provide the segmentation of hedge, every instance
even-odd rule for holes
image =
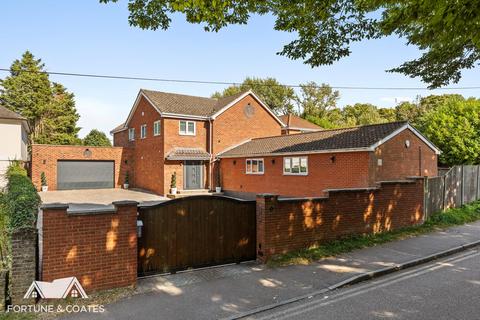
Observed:
[[[15,230],[23,228],[36,226],[35,225],[39,206],[41,202],[40,198],[31,180],[27,177],[25,169],[21,167],[18,163],[12,163],[7,171],[7,187],[3,199],[4,204],[8,217],[8,226],[10,230]]]

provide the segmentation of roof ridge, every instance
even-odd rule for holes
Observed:
[[[145,92],[151,92],[167,94],[179,96],[189,97],[205,99],[218,101],[218,99],[216,98],[200,96],[184,94],[171,92],[155,90],[140,88],[140,91]]]

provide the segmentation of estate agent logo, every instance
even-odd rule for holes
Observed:
[[[69,297],[76,298],[88,298],[88,297],[80,283],[75,276],[66,278],[57,279],[52,282],[33,281],[31,285],[24,296],[24,299],[34,298],[51,299],[64,299]]]

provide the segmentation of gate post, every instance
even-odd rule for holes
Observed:
[[[269,259],[267,258],[271,255],[271,251],[269,247],[268,226],[266,216],[269,213],[274,211],[277,204],[278,195],[270,194],[258,194],[256,197],[256,224],[257,228],[256,233],[256,255],[259,262],[265,263]]]

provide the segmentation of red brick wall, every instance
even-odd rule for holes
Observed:
[[[373,172],[376,181],[382,181],[398,179],[403,179],[408,176],[437,176],[438,171],[437,166],[437,156],[432,149],[408,129],[407,129],[383,144],[376,149],[374,157],[372,157],[374,171]],[[406,148],[405,143],[406,139],[410,141],[410,147]],[[378,166],[377,159],[382,159],[382,166]]]
[[[136,228],[137,204],[116,204],[117,212],[111,213],[67,214],[66,208],[48,209],[44,207],[42,217],[42,256],[41,281],[52,281],[59,278],[75,276],[81,283],[84,288],[88,292],[95,290],[117,288],[136,284],[137,272],[137,241]]]
[[[134,144],[128,139],[128,130],[124,130],[113,134],[113,144],[114,146],[123,147],[130,147]]]
[[[250,175],[245,173],[246,167],[245,162],[247,158],[234,158],[236,159],[225,158],[220,160],[222,183],[223,189],[227,191],[258,193],[273,193],[286,196],[298,196],[302,197],[322,195],[324,190],[330,188],[364,187],[370,185],[368,173],[369,165],[369,152],[356,152],[354,153],[320,154],[314,154],[306,155],[308,159],[308,176],[283,175],[283,156],[268,157],[264,157],[265,173],[262,175]],[[331,157],[335,154],[335,161],[332,163]],[[271,163],[273,159],[276,163]]]
[[[45,172],[46,177],[49,190],[56,190],[57,185],[57,160],[107,160],[114,161],[115,179],[115,187],[119,188],[123,185],[126,172],[129,171],[130,177],[132,177],[131,167],[132,165],[132,152],[131,148],[113,147],[72,146],[60,145],[46,145],[34,144],[32,147],[32,159],[31,172],[32,182],[39,191],[41,188],[41,172]],[[84,153],[87,148],[91,151],[91,157],[85,157]]]
[[[126,144],[134,149],[133,154],[134,164],[133,169],[134,175],[133,183],[135,187],[152,191],[163,195],[163,168],[164,160],[163,156],[164,122],[161,118],[159,113],[154,109],[146,99],[142,97],[140,100],[135,112],[132,117],[128,126],[135,129],[135,140]],[[153,123],[158,120],[161,120],[161,133],[157,136],[153,136]],[[146,138],[140,139],[140,128],[143,124],[147,124],[147,131]],[[128,129],[121,133],[125,135],[128,141]],[[119,138],[120,141],[126,138]]]
[[[325,198],[290,200],[279,200],[274,196],[257,196],[257,251],[258,258],[265,261],[270,256],[295,250],[306,248],[350,235],[359,234],[368,234],[381,232],[422,223],[423,219],[423,178],[407,183],[383,183],[379,189],[371,190],[329,192],[329,196]]]
[[[217,154],[227,148],[240,143],[248,139],[260,137],[281,135],[281,126],[259,103],[253,96],[248,95],[216,118],[213,122],[213,153]],[[244,108],[249,103],[253,107],[254,113],[252,117],[247,117],[244,112]]]

